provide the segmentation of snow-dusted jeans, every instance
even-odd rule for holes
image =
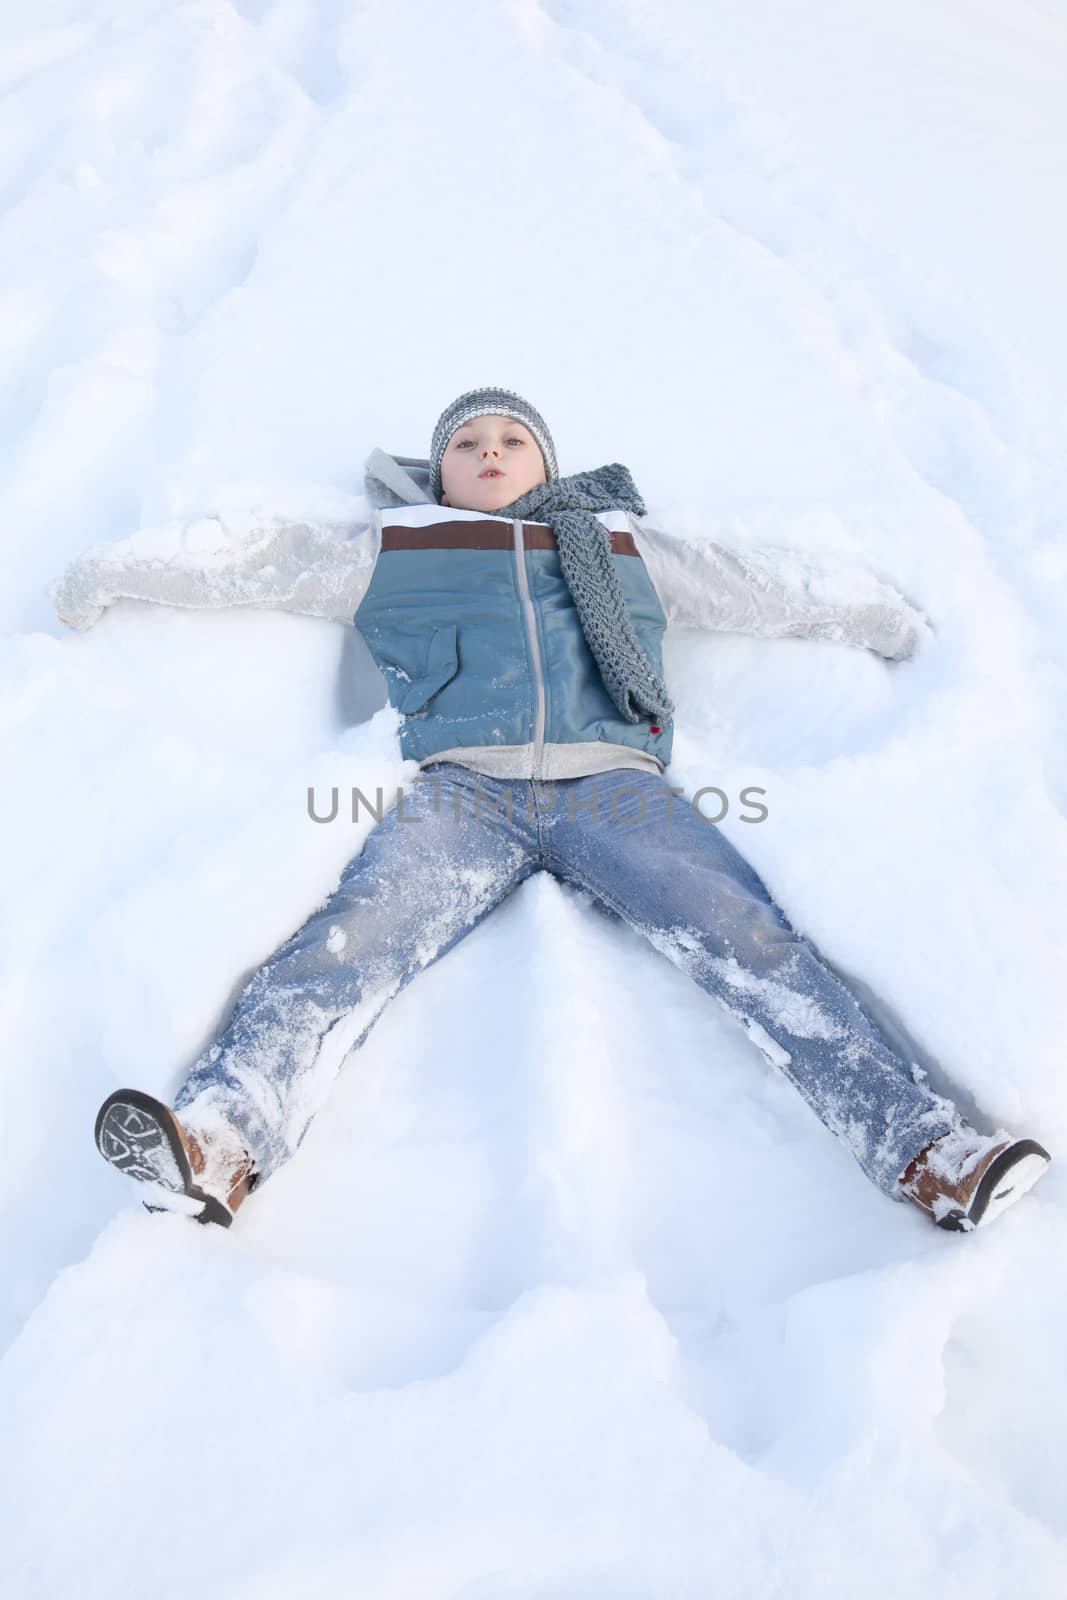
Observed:
[[[426,768],[372,830],[323,905],[253,974],[224,1032],[199,1058],[174,1102],[193,1127],[221,1115],[242,1132],[262,1180],[293,1154],[348,1052],[363,1041],[389,999],[470,931],[527,876],[541,869],[582,888],[631,925],[736,1017],[765,1056],[787,1076],[827,1127],[840,1136],[873,1183],[895,1199],[894,1182],[925,1143],[960,1124],[959,1114],[895,1051],[847,987],[774,903],[760,878],[723,834],[660,776],[624,768],[551,784],[495,779],[446,761]]]

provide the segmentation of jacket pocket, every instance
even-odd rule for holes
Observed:
[[[448,683],[458,670],[457,624],[449,623],[432,629],[425,650],[419,654],[405,641],[402,646],[397,639],[384,638],[379,644],[380,665],[387,681],[391,703],[404,715],[418,714],[435,694]]]

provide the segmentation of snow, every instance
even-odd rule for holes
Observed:
[[[16,1600],[65,1595],[536,1600],[842,1596],[871,1589],[1057,1597],[1067,1584],[1065,1309],[1067,752],[1067,343],[1063,167],[1067,10],[1060,0],[748,1],[471,0],[464,8],[309,0],[53,0],[0,23],[0,450],[4,903],[0,941],[1,1593]],[[894,665],[830,642],[672,632],[664,654],[677,714],[672,783],[731,797],[723,826],[791,916],[969,1116],[1040,1139],[1058,1158],[1041,1184],[989,1228],[954,1236],[876,1192],[744,1029],[646,941],[570,887],[540,873],[388,1004],[334,1086],[300,1150],[224,1231],[148,1214],[92,1148],[93,1115],[107,1092],[127,1084],[170,1097],[251,973],[327,895],[374,823],[366,808],[314,825],[306,796],[410,785],[392,713],[359,636],[327,621],[243,607],[209,613],[122,600],[81,635],[61,626],[45,590],[87,548],[183,524],[183,562],[209,562],[260,518],[347,518],[361,508],[362,461],[374,446],[424,456],[438,411],[462,389],[498,381],[529,396],[550,422],[564,473],[618,460],[629,465],[657,527],[870,571],[930,617],[914,660]],[[762,786],[767,819],[752,822],[732,803],[746,785]]]

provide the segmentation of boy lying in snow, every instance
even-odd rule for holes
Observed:
[[[401,721],[401,752],[427,773],[399,818],[395,806],[374,828],[326,901],[251,978],[226,1029],[193,1066],[170,1108],[140,1090],[118,1090],[100,1108],[95,1135],[104,1158],[147,1186],[152,1203],[227,1225],[249,1192],[293,1154],[347,1052],[362,1042],[390,997],[479,923],[522,879],[541,869],[584,888],[636,928],[732,1013],[887,1196],[914,1202],[940,1226],[964,1232],[991,1220],[1042,1176],[1050,1156],[1035,1140],[977,1133],[888,1042],[807,938],[794,929],[755,872],[716,826],[681,804],[662,775],[671,755],[673,705],[662,676],[661,639],[668,622],[782,637],[829,637],[899,661],[910,653],[922,620],[895,591],[868,578],[857,603],[818,599],[800,557],[736,552],[666,537],[640,521],[646,509],[624,465],[559,478],[553,441],[541,415],[513,391],[483,388],[459,396],[436,422],[428,462],[375,451],[366,464],[372,523],[358,530],[283,524],[260,531],[224,563],[141,559],[126,549],[88,553],[51,591],[60,618],[84,629],[120,596],[184,605],[258,604],[356,622],[383,673]]]

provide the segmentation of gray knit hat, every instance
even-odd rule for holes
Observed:
[[[440,502],[442,490],[441,463],[448,442],[457,429],[481,416],[492,414],[509,416],[523,423],[534,437],[540,449],[545,465],[546,481],[556,481],[559,476],[554,443],[544,420],[534,407],[515,392],[500,388],[485,387],[466,392],[453,401],[440,416],[433,431],[430,455],[431,491],[434,501]]]

